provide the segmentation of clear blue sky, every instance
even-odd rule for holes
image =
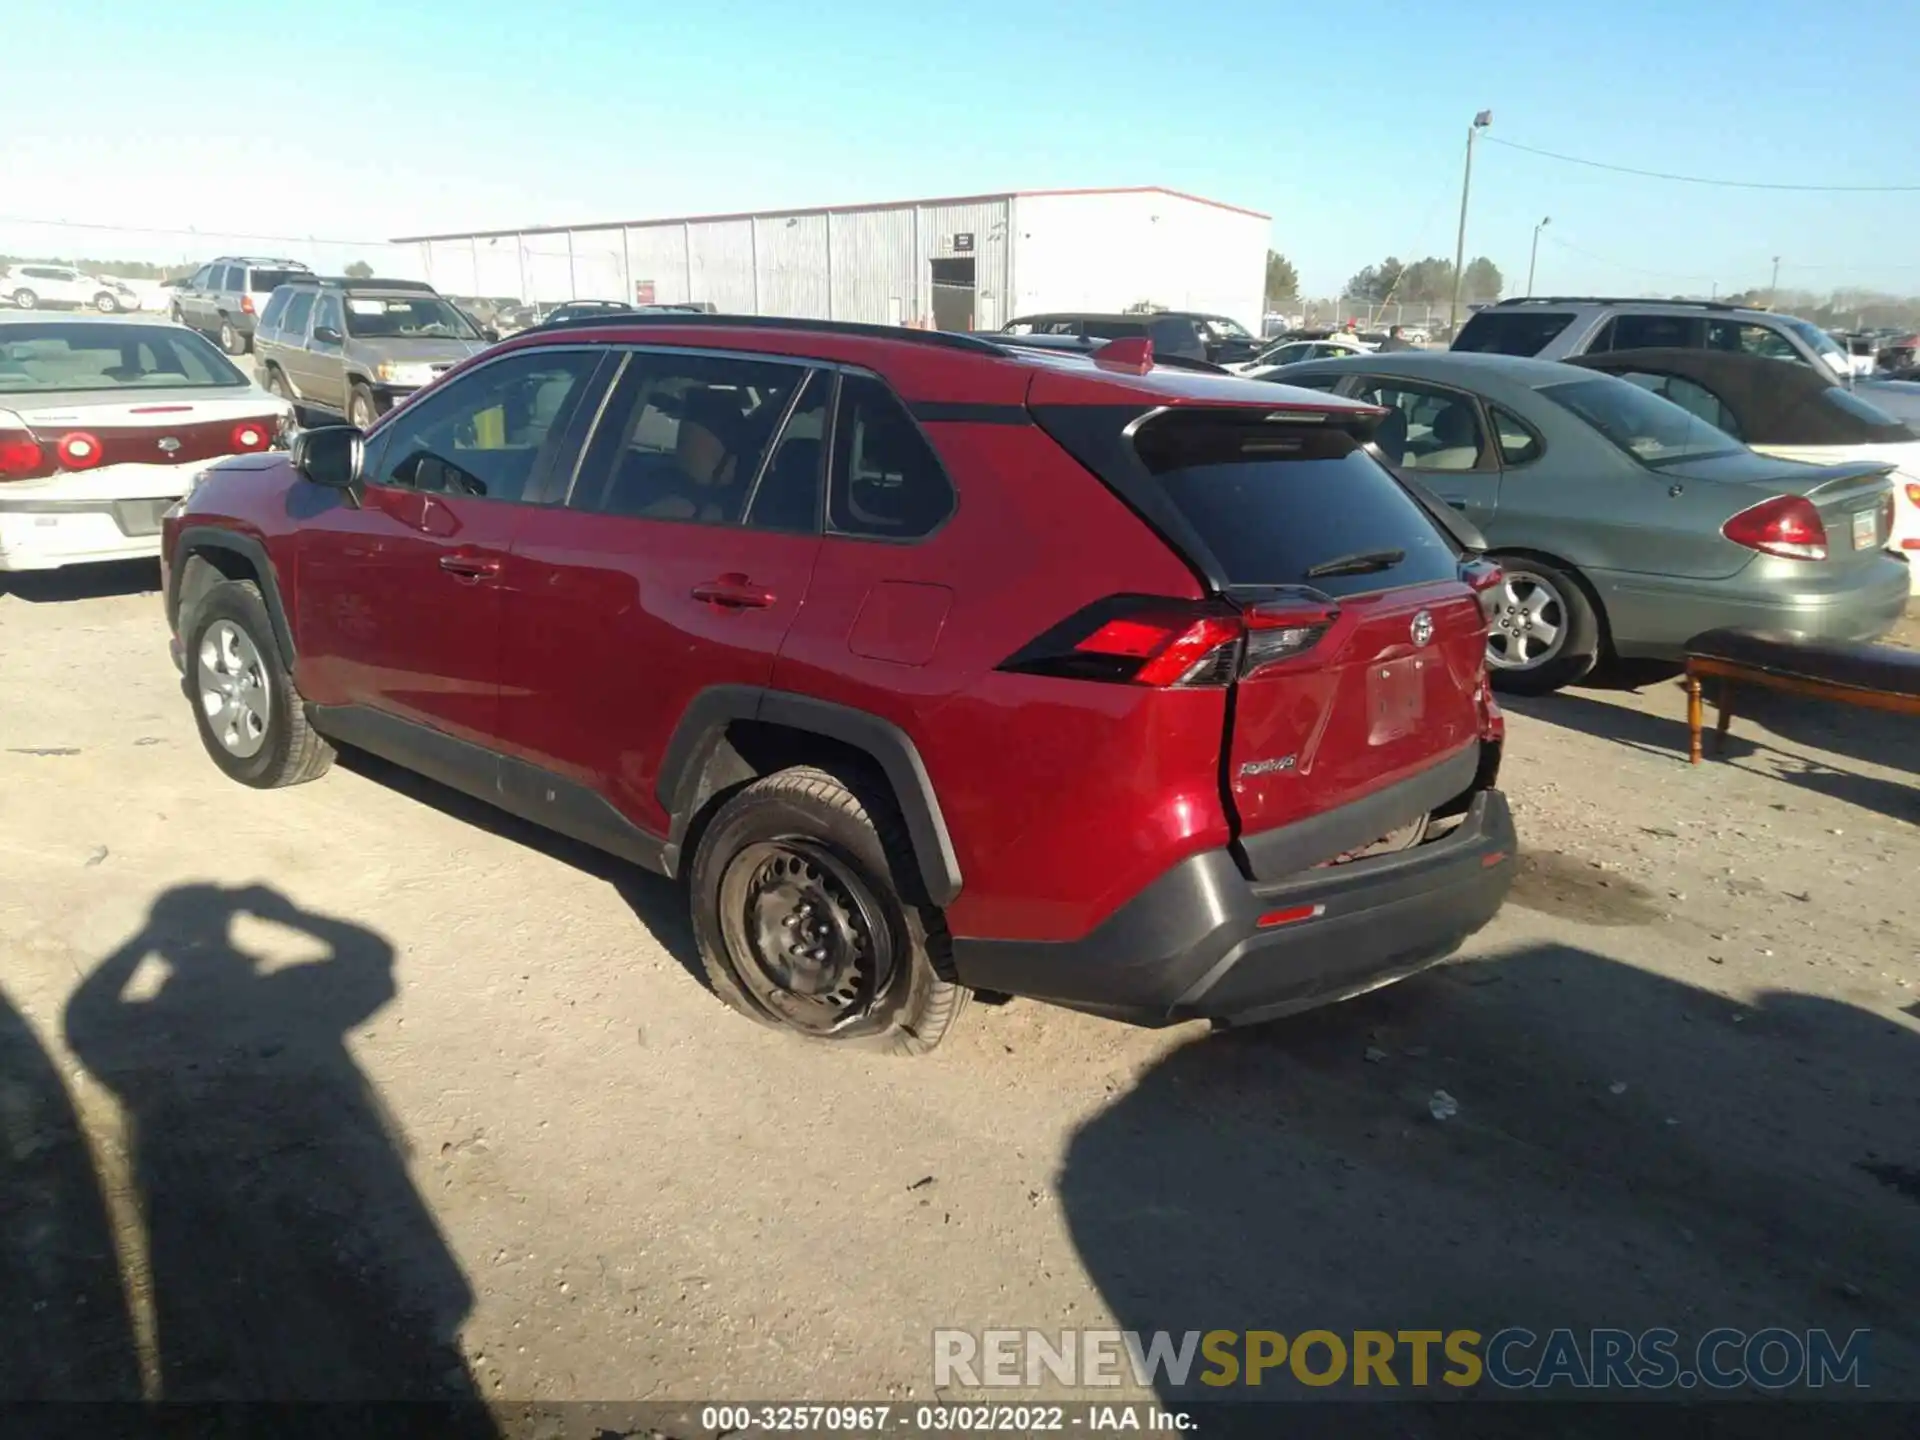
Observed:
[[[1493,137],[1624,165],[1729,178],[1827,184],[1919,184],[1920,6],[1909,0],[1814,4],[1780,0],[1377,0],[1365,5],[1270,0],[906,3],[721,0],[705,5],[613,0],[330,0],[308,3],[10,1],[6,30],[32,57],[0,59],[0,217],[350,238],[1031,188],[1161,184],[1273,213],[1275,245],[1296,262],[1307,294],[1324,294],[1380,256],[1452,255],[1464,132],[1475,110],[1494,111]],[[1540,289],[1635,292],[1764,286],[1777,253],[1783,288],[1865,285],[1920,293],[1920,194],[1822,195],[1708,189],[1585,170],[1487,143],[1477,161],[1468,243],[1523,287],[1533,222],[1553,216],[1540,250]],[[195,252],[194,241],[66,232],[61,251],[174,258]],[[47,249],[53,232],[0,220],[0,250]]]

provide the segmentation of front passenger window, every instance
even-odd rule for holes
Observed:
[[[541,465],[552,456],[598,359],[593,352],[531,350],[509,356],[475,371],[405,409],[387,428],[378,461],[368,469],[370,482],[440,494],[509,501],[538,501]]]

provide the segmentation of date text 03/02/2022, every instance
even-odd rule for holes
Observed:
[[[896,1434],[952,1435],[981,1433],[1020,1435],[1077,1430],[1096,1432],[1181,1432],[1197,1428],[1187,1413],[1149,1402],[1104,1404],[1095,1402],[1014,1404],[960,1402],[915,1405],[869,1404],[726,1404],[703,1407],[699,1415],[701,1430],[718,1434],[826,1433],[848,1438]]]

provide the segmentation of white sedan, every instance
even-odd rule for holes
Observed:
[[[162,514],[189,489],[192,475],[210,460],[274,448],[292,425],[292,407],[256,386],[206,339],[183,327],[155,319],[0,312],[0,573],[158,555]]]
[[[1310,361],[1344,358],[1352,355],[1370,353],[1374,347],[1349,337],[1337,335],[1315,340],[1295,340],[1271,346],[1246,362],[1228,366],[1229,371],[1253,378],[1266,378],[1270,372],[1285,366]]]

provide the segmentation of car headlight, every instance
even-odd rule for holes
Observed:
[[[377,378],[384,383],[407,385],[425,385],[432,380],[432,369],[428,364],[387,361],[379,363],[376,370]]]

